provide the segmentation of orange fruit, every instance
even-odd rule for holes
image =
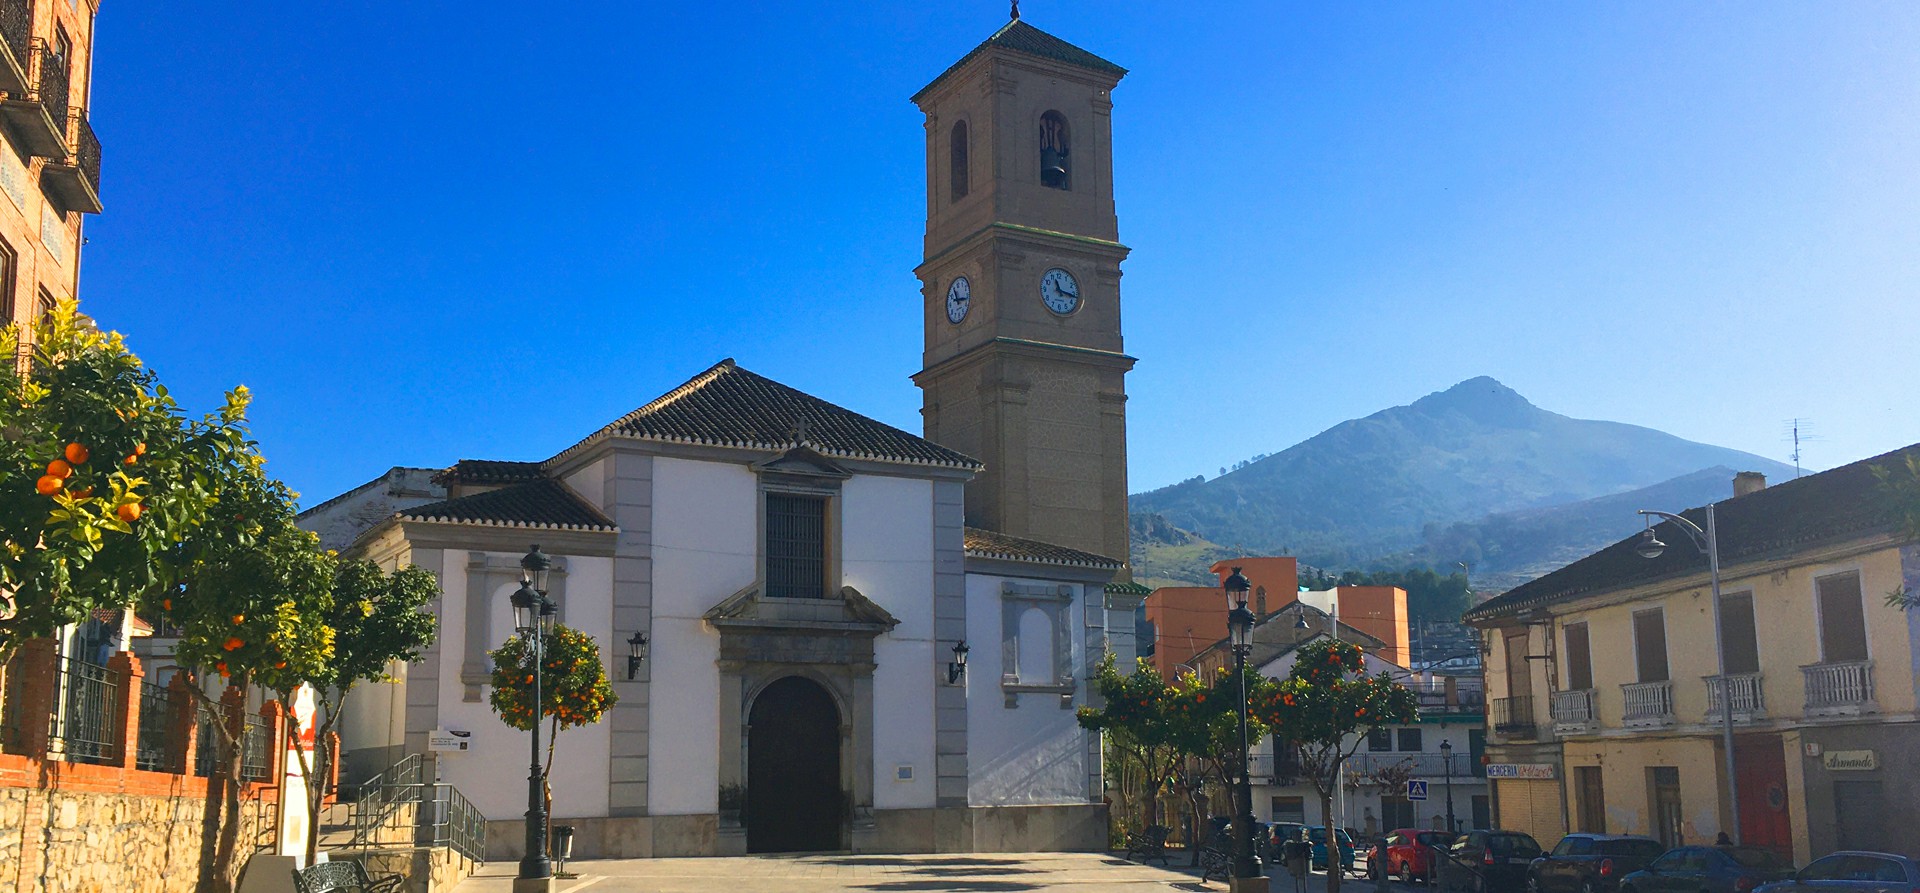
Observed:
[[[73,492],[73,496],[77,499],[85,499],[91,497],[94,488],[88,487]]]
[[[279,661],[274,665],[275,669],[284,669],[287,665],[285,661]]]
[[[167,611],[171,611],[171,598],[167,599],[164,599],[162,603],[163,610]]]
[[[231,620],[234,625],[239,625],[243,623],[245,619],[244,615],[237,614],[232,616]]]
[[[130,465],[135,464],[137,457],[136,455],[128,455],[123,459],[123,464]]]
[[[143,455],[147,452],[147,445],[143,442],[135,445],[133,454],[136,456]]]
[[[36,491],[43,495],[51,495],[63,488],[64,483],[61,478],[51,475],[46,475],[39,478],[36,483]]]
[[[231,652],[244,646],[244,641],[237,637],[230,637],[223,645],[224,650]]]
[[[88,448],[76,442],[70,443],[65,447],[64,454],[68,462],[75,464],[82,464],[89,460],[90,452]]]
[[[120,520],[130,523],[138,520],[142,513],[143,509],[142,505],[137,504],[126,504],[119,506],[116,510],[116,515]]]
[[[227,663],[221,662],[216,667],[217,671],[223,676],[227,675],[228,671]]]
[[[64,460],[56,459],[49,463],[46,469],[46,474],[63,479],[70,477],[73,472],[72,466]]]

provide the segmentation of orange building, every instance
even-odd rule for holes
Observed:
[[[1155,630],[1154,650],[1150,662],[1168,679],[1176,674],[1180,666],[1190,665],[1194,655],[1228,636],[1226,613],[1231,607],[1222,587],[1163,587],[1154,591],[1146,600],[1146,617]],[[1296,600],[1298,589],[1297,559],[1290,557],[1243,557],[1215,563],[1210,569],[1223,582],[1238,566],[1254,586],[1248,607],[1261,619]]]
[[[1264,618],[1270,613],[1280,610],[1298,598],[1298,564],[1296,558],[1280,556],[1250,556],[1216,562],[1210,569],[1222,585],[1236,567],[1248,578],[1253,588],[1248,604],[1257,617]]]
[[[1384,586],[1340,586],[1331,591],[1337,604],[1337,615],[1341,623],[1359,630],[1385,643],[1385,647],[1374,651],[1380,657],[1401,667],[1410,666],[1410,629],[1406,591],[1398,587]],[[1313,594],[1308,594],[1308,600],[1313,601]]]

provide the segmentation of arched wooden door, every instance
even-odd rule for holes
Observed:
[[[804,677],[788,676],[771,683],[756,698],[749,712],[746,822],[749,853],[834,851],[845,848],[846,807],[841,767],[840,715],[832,696],[817,683]]]

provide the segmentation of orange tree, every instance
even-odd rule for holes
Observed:
[[[1417,701],[1414,693],[1394,681],[1385,673],[1366,676],[1363,653],[1354,645],[1334,640],[1317,640],[1300,648],[1288,677],[1263,690],[1249,703],[1252,712],[1298,747],[1302,771],[1311,778],[1321,798],[1322,816],[1332,816],[1332,801],[1342,766],[1364,739],[1365,729],[1418,721]],[[1328,893],[1338,893],[1339,871],[1329,871]]]
[[[155,376],[127,347],[120,334],[99,332],[71,301],[63,301],[38,322],[30,339],[15,326],[0,330],[0,520],[0,591],[8,603],[0,618],[0,658],[24,638],[49,635],[99,609],[119,609],[162,594],[179,580],[190,558],[180,547],[186,539],[224,536],[232,532],[211,516],[222,477],[257,470],[260,459],[245,436],[244,413],[249,397],[244,386],[229,393],[220,411],[190,420]]]
[[[1145,790],[1137,792],[1144,802],[1143,827],[1158,824],[1158,794],[1165,781],[1173,776],[1184,756],[1183,741],[1171,712],[1175,693],[1155,668],[1142,658],[1131,673],[1121,674],[1110,651],[1096,668],[1091,682],[1099,698],[1099,706],[1083,706],[1077,710],[1077,722],[1084,728],[1102,733],[1108,750],[1122,770],[1116,777],[1137,779]],[[1123,805],[1129,793],[1122,789]]]
[[[559,731],[595,723],[618,701],[607,678],[597,642],[583,632],[557,624],[543,638],[543,659],[541,668],[539,716],[550,719],[547,756],[542,778],[547,780],[546,797],[551,805],[550,775]],[[533,676],[527,640],[517,634],[490,654],[493,664],[490,705],[509,727],[529,732],[537,720],[532,699]]]

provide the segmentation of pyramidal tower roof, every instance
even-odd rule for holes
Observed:
[[[1030,25],[1018,18],[1017,13],[1013,19],[943,72],[912,98],[916,100],[978,56],[994,48],[1074,66],[1109,75],[1117,79],[1128,73],[1125,68]]]

